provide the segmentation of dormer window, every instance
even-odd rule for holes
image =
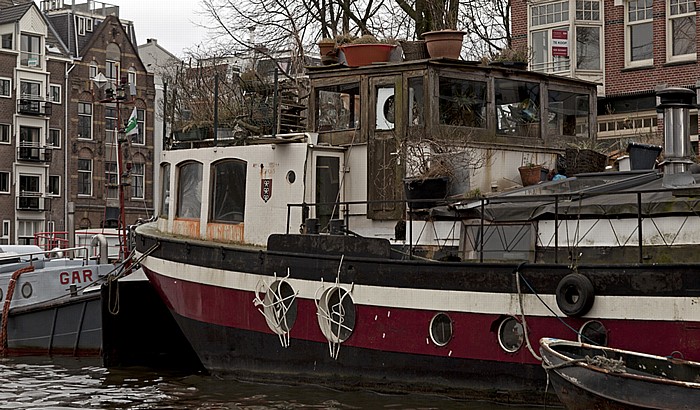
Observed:
[[[27,67],[32,67],[41,68],[41,37],[35,35],[25,34],[21,34],[21,65]]]
[[[13,36],[12,32],[7,34],[3,34],[1,37],[1,47],[4,49],[13,49]]]
[[[85,18],[81,16],[76,16],[76,30],[78,35],[83,36],[85,35]]]

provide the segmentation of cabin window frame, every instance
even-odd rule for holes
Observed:
[[[195,161],[187,161],[178,165],[177,180],[177,193],[176,218],[183,219],[200,219],[202,209],[203,163]]]
[[[245,216],[247,177],[247,161],[235,158],[219,160],[211,165],[210,209],[209,222],[236,224],[244,222]],[[226,170],[223,168],[232,165],[238,169],[230,169]],[[220,171],[228,171],[225,175],[220,173]],[[228,182],[222,178],[230,178]],[[222,192],[222,187],[227,190]]]

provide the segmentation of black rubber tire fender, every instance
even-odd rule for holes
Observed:
[[[573,317],[579,317],[584,315],[590,311],[594,303],[595,293],[592,282],[585,276],[579,273],[572,273],[565,276],[559,283],[556,290],[556,299],[557,305],[562,312],[568,316]]]

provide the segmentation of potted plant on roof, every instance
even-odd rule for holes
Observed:
[[[542,170],[544,169],[543,165],[530,162],[527,162],[522,166],[518,168],[523,186],[527,186],[534,185],[542,181]]]
[[[459,59],[462,47],[462,43],[465,32],[457,30],[457,26],[459,2],[448,0],[428,0],[426,4],[424,13],[428,20],[430,30],[422,33],[422,36],[425,40],[428,53],[431,58],[442,58]]]
[[[318,45],[322,63],[326,65],[337,63],[337,57],[336,40],[332,38],[324,37],[316,44]]]
[[[487,59],[489,65],[493,65],[516,68],[519,69],[527,69],[527,67],[532,55],[531,49],[524,47],[515,47],[507,46],[502,49],[495,55]]]
[[[349,44],[344,44],[339,47],[343,52],[345,57],[346,63],[349,67],[357,67],[370,65],[377,62],[388,62],[392,51],[397,46],[384,41],[380,41],[374,36],[366,33]]]

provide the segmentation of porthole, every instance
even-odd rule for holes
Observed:
[[[297,315],[296,293],[292,287],[287,281],[281,280],[277,280],[270,285],[265,295],[263,309],[264,316],[268,325],[272,331],[278,334],[285,334],[289,332],[294,325]]]
[[[294,183],[296,179],[296,175],[294,171],[293,170],[289,170],[286,176],[287,183],[293,184]]]
[[[500,323],[498,331],[498,340],[501,348],[507,352],[515,352],[520,349],[524,341],[524,330],[522,325],[518,320],[513,317],[507,317]]]
[[[432,319],[430,323],[430,335],[431,339],[435,345],[440,346],[445,346],[451,339],[453,333],[452,322],[450,318],[447,314],[443,313],[437,313]]]
[[[597,345],[600,346],[607,346],[608,342],[608,332],[604,325],[600,322],[596,320],[592,320],[583,324],[579,332],[578,338],[579,342]]]
[[[21,291],[22,295],[25,299],[31,297],[33,290],[32,286],[29,282],[22,284]]]
[[[320,329],[326,338],[332,343],[341,343],[348,339],[354,330],[356,315],[354,303],[349,292],[339,287],[333,287],[324,291],[318,302],[318,312],[317,316]]]

